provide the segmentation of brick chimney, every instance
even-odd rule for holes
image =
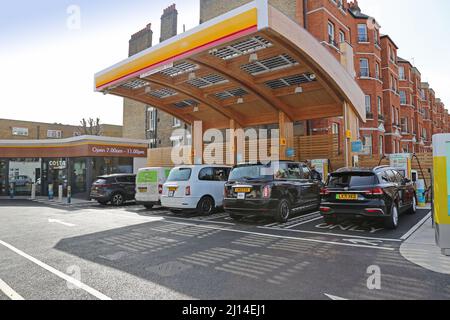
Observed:
[[[164,10],[163,14],[161,17],[161,33],[160,42],[162,42],[177,35],[178,17],[178,12],[175,4],[173,4],[165,9]]]
[[[361,10],[359,6],[358,0],[354,0],[354,1],[348,3],[349,9],[353,11],[354,12],[359,12],[360,14]]]
[[[132,35],[130,40],[129,41],[129,56],[131,56],[140,52],[148,48],[152,47],[153,33],[152,29],[151,28],[151,23],[149,23],[145,28]]]

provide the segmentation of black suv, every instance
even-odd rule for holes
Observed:
[[[321,181],[312,179],[310,170],[305,164],[301,163],[285,161],[277,161],[265,165],[261,164],[238,165],[233,169],[225,186],[224,193],[224,208],[231,218],[238,220],[247,215],[253,215],[269,216],[274,218],[280,222],[285,222],[295,213],[310,209],[318,209],[320,205],[320,191]]]
[[[115,174],[111,175],[107,175],[98,177],[92,186],[90,195],[91,199],[95,200],[101,204],[105,205],[110,202],[115,206],[119,206],[124,205],[125,201],[134,200],[135,196],[136,176],[128,174]]]
[[[416,212],[417,206],[417,202],[415,190],[412,182],[407,179],[396,170],[386,166],[380,166],[373,169],[357,168],[347,168],[341,169],[329,176],[327,184],[321,191],[322,201],[320,211],[326,222],[330,224],[335,224],[338,218],[343,217],[376,218],[384,220],[385,227],[391,229],[396,229],[398,226],[400,213],[408,212],[412,214]]]

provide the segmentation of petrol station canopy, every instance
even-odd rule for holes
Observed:
[[[135,55],[95,75],[95,90],[101,92],[135,100],[156,107],[190,124],[202,120],[204,128],[228,128],[232,120],[236,126],[245,127],[279,123],[281,113],[291,121],[295,121],[344,116],[345,104],[360,122],[365,120],[364,94],[348,70],[333,56],[308,31],[270,5],[264,0],[249,3]]]

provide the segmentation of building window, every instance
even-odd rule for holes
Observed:
[[[328,37],[329,43],[333,45],[334,46],[336,46],[335,39],[335,27],[333,23],[332,22],[328,22]]]
[[[60,130],[47,130],[47,138],[57,139],[61,139],[62,137],[62,131]]]
[[[379,63],[376,63],[375,68],[375,75],[376,79],[380,79],[380,67]]]
[[[382,115],[383,114],[382,109],[382,99],[381,97],[377,97],[377,110],[379,115]]]
[[[380,136],[379,139],[379,153],[380,155],[384,155],[384,141],[383,136]]]
[[[363,143],[363,153],[367,155],[371,155],[372,153],[372,136],[370,135],[363,135],[362,141]]]
[[[401,118],[401,132],[404,133],[408,133],[408,123],[407,118]]]
[[[405,105],[407,104],[406,92],[404,91],[400,91],[400,104]]]
[[[369,114],[370,114],[372,110],[371,105],[371,96],[369,95],[365,95],[365,101],[366,113]]]
[[[344,43],[346,40],[345,34],[341,29],[339,32],[339,39],[340,43]]]
[[[12,135],[15,136],[29,136],[29,133],[28,128],[13,127],[12,130]]]
[[[337,123],[333,123],[332,126],[332,134],[335,135],[339,135],[339,124]]]
[[[147,127],[147,131],[155,132],[157,128],[157,111],[156,109],[152,107],[148,107],[147,110],[147,119],[146,123]]]
[[[404,67],[399,67],[399,78],[401,81],[405,81],[406,79],[405,71]]]
[[[376,45],[380,46],[379,37],[379,33],[377,29],[374,29],[374,41]]]
[[[174,128],[181,127],[181,121],[177,118],[174,117],[173,120],[173,126]]]
[[[367,25],[365,24],[358,24],[358,42],[368,42]]]
[[[360,59],[360,76],[362,77],[366,77],[366,78],[370,77],[369,64],[368,59],[364,58]]]

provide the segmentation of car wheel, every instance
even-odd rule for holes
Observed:
[[[151,204],[147,205],[144,205],[145,208],[149,210],[151,210],[153,207],[153,205]]]
[[[112,196],[111,203],[115,206],[122,206],[124,203],[124,197],[121,193],[117,193]]]
[[[409,210],[409,214],[415,214],[417,211],[417,202],[415,194],[413,198],[413,204],[412,202],[411,209]]]
[[[394,230],[397,229],[399,222],[399,213],[398,208],[396,204],[393,204],[392,209],[391,207],[391,212],[390,216],[386,217],[385,220],[385,227],[388,229]]]
[[[215,206],[214,199],[209,196],[204,196],[199,202],[197,206],[197,212],[203,215],[211,215],[214,211]]]
[[[328,217],[323,217],[324,220],[327,225],[336,225],[337,223],[337,218],[330,217],[326,216]]]
[[[277,210],[276,214],[275,219],[277,222],[284,223],[288,221],[291,213],[291,210],[290,205],[288,200],[284,199],[282,199],[279,204]]]

